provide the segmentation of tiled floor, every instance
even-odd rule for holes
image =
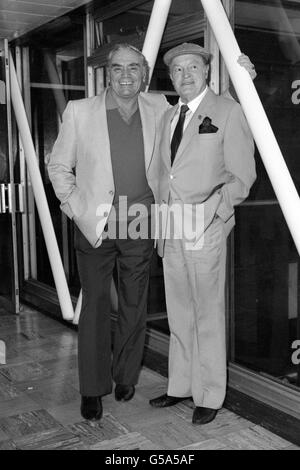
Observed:
[[[91,423],[83,420],[79,412],[80,398],[78,390],[77,365],[76,353],[77,349],[77,332],[25,306],[20,316],[13,316],[0,309],[0,340],[5,341],[7,350],[6,364],[0,366],[0,450],[7,449],[73,449],[116,450],[149,449],[154,450],[189,449],[193,450],[214,449],[291,449],[295,446],[262,428],[224,409],[219,412],[215,421],[205,426],[196,426],[191,423],[193,405],[190,400],[167,409],[152,409],[148,403],[149,399],[166,391],[166,378],[148,369],[143,368],[134,398],[128,403],[115,402],[113,394],[103,399],[104,411],[103,419],[98,423]]]

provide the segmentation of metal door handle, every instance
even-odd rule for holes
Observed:
[[[1,213],[5,213],[7,208],[6,199],[6,184],[2,184],[4,183],[0,184],[0,209]]]
[[[10,183],[7,185],[7,189],[8,203],[7,208],[9,213],[12,213],[13,210],[12,205],[12,185]]]
[[[7,184],[1,183],[0,186],[0,213],[12,213],[13,209],[13,200],[12,196],[13,190],[11,183]],[[15,206],[15,212],[24,212],[24,206],[23,185],[21,184],[14,184]]]

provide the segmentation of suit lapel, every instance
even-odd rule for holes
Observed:
[[[94,132],[96,143],[95,148],[102,148],[101,156],[102,155],[101,163],[112,175],[112,168],[109,137],[106,112],[106,99],[107,89],[98,96],[95,103],[95,107],[91,115],[90,126],[94,128]],[[141,93],[138,98],[139,108],[141,118],[144,144],[145,164],[146,173],[151,162],[155,140],[155,111],[151,105]]]
[[[155,140],[156,133],[155,130],[155,113],[153,107],[146,99],[143,93],[139,93],[138,102],[141,119],[144,145],[145,165],[146,174],[147,173],[152,159]]]
[[[96,143],[95,148],[98,153],[101,148],[101,163],[112,176],[112,168],[110,146],[109,135],[108,130],[106,110],[106,100],[107,88],[104,92],[97,96],[94,109],[90,116],[90,124],[93,129],[94,127],[94,134]]]
[[[211,110],[215,105],[215,95],[209,88],[206,94],[198,107],[183,134],[183,136],[176,155],[173,165],[174,166],[182,156],[186,148],[190,142],[194,134],[198,132],[198,128],[201,123],[206,116],[211,114]]]
[[[162,141],[163,143],[162,156],[165,160],[169,167],[170,165],[171,167],[171,148],[170,144],[171,140],[171,124],[178,109],[178,104],[171,109],[167,113],[165,119],[164,133]]]

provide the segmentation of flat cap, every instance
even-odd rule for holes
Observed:
[[[204,58],[206,64],[210,60],[211,56],[211,54],[205,49],[199,45],[198,44],[190,43],[183,43],[167,51],[163,57],[164,63],[168,66],[169,66],[174,58],[178,56],[188,54],[192,54],[199,55]]]

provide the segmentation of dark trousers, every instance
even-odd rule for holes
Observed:
[[[75,242],[79,275],[83,293],[82,306],[78,328],[78,358],[80,393],[87,396],[102,396],[112,392],[112,379],[117,383],[129,385],[137,383],[142,360],[146,328],[147,302],[151,258],[153,251],[153,240],[149,239],[104,240],[99,248],[93,248],[76,227]],[[116,265],[118,276],[118,315],[114,338],[112,360],[111,335],[111,303],[110,296],[113,271]]]

